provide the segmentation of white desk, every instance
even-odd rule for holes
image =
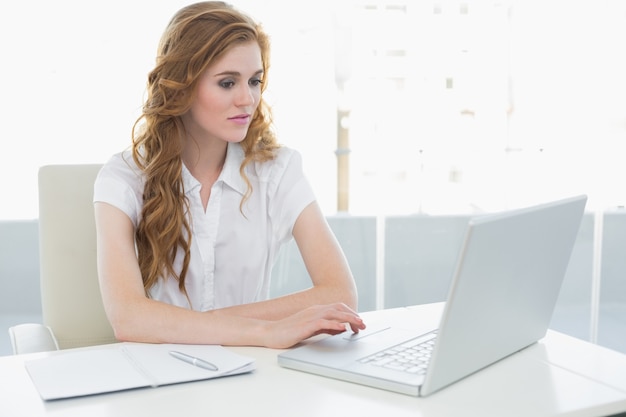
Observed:
[[[0,357],[0,417],[76,416],[80,417],[205,416],[375,416],[379,417],[424,416],[525,416],[606,416],[626,411],[626,355],[621,354],[550,330],[546,338],[532,346],[427,398],[417,398],[299,372],[279,367],[276,360],[277,350],[245,347],[232,348],[237,352],[257,358],[257,370],[253,373],[212,380],[49,402],[42,402],[24,367],[24,360],[47,355],[49,353]],[[441,311],[441,304],[410,307],[428,324],[437,322]],[[382,314],[394,314],[392,310],[362,314],[367,322],[374,323]]]

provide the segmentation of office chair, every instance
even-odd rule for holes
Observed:
[[[40,278],[43,324],[28,323],[10,327],[9,332],[14,354],[28,353],[111,343],[115,342],[113,331],[105,314],[101,298],[96,267],[96,242],[94,213],[92,200],[94,182],[101,165],[86,165],[50,165],[41,167],[38,175],[39,193],[39,226]]]

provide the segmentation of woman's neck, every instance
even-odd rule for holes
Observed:
[[[219,176],[221,172],[225,162],[228,144],[222,141],[217,142],[201,144],[189,139],[183,153],[182,158],[185,165],[189,171],[202,185],[203,190],[209,192],[213,184]]]

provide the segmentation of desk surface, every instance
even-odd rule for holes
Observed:
[[[329,416],[336,415],[383,416],[524,416],[606,416],[626,411],[626,355],[551,331],[540,342],[427,398],[417,398],[281,368],[277,363],[278,350],[237,346],[234,351],[256,358],[257,370],[253,373],[211,380],[48,402],[41,401],[24,367],[25,360],[58,353],[46,353],[0,357],[0,417],[77,416],[154,417],[183,415],[187,417],[219,415],[290,416]],[[425,325],[437,323],[441,312],[441,303],[410,307]],[[366,322],[373,323],[383,315],[393,314],[393,310],[363,313]]]

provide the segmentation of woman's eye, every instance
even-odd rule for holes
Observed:
[[[223,88],[229,89],[230,88],[234,86],[234,81],[226,80],[228,81],[221,81],[219,85]]]
[[[262,80],[258,78],[254,78],[249,81],[249,84],[253,86],[258,86],[264,82]]]

